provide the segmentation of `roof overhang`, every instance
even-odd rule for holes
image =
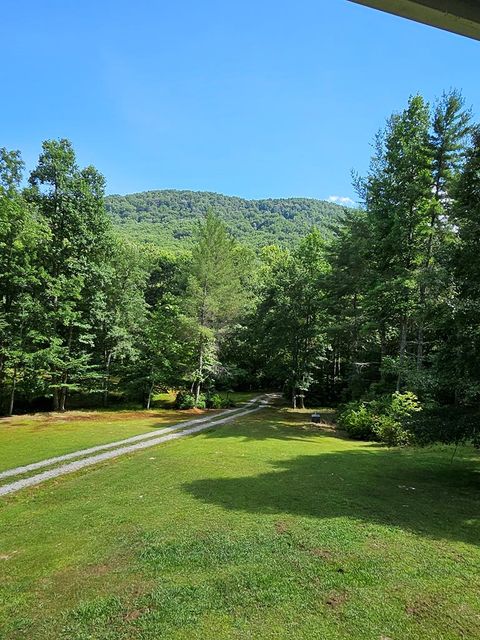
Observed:
[[[349,0],[357,3],[410,19],[468,37],[480,40],[480,0]]]

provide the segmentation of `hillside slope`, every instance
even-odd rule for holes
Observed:
[[[344,214],[344,208],[335,204],[319,200],[302,198],[250,200],[207,192],[164,190],[124,195],[111,195],[106,198],[107,210],[121,230],[137,240],[154,242],[166,246],[176,246],[189,243],[197,222],[210,207],[217,213],[237,239],[252,247],[257,248],[270,244],[285,246],[294,244],[315,226],[327,234],[330,226],[334,225]]]

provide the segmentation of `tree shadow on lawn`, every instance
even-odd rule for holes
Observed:
[[[323,435],[344,439],[349,439],[344,432],[336,430],[332,422],[333,412],[324,412],[320,423],[316,424],[310,423],[310,412],[296,413],[290,413],[286,411],[260,411],[237,421],[202,431],[197,435],[212,438],[241,438],[246,441],[257,441],[273,439],[302,441],[307,438]]]
[[[274,514],[288,514],[319,518],[346,517],[372,523],[397,527],[431,538],[456,540],[478,545],[480,540],[479,499],[479,469],[474,460],[458,460],[451,463],[448,455],[434,455],[420,451],[405,451],[385,449],[361,449],[301,456],[272,463],[275,470],[260,475],[234,478],[204,479],[185,484],[183,488],[197,499],[229,509],[253,513]]]

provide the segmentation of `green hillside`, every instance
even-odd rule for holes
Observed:
[[[111,195],[106,198],[107,210],[114,220],[129,236],[142,241],[148,241],[171,246],[189,242],[196,223],[210,207],[222,218],[233,235],[239,240],[253,247],[259,247],[271,244],[292,245],[311,230],[314,225],[327,234],[330,226],[343,216],[344,208],[338,205],[324,201],[304,198],[249,200],[207,192],[161,190],[125,195]]]

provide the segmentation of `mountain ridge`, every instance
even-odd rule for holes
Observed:
[[[119,229],[137,240],[175,247],[190,243],[196,223],[209,209],[213,209],[225,223],[232,235],[242,242],[257,249],[268,244],[290,246],[298,241],[315,226],[326,235],[331,234],[331,228],[345,215],[346,207],[333,203],[312,198],[283,198],[249,199],[212,192],[165,189],[147,191],[123,195],[115,194],[105,197],[106,209]]]

